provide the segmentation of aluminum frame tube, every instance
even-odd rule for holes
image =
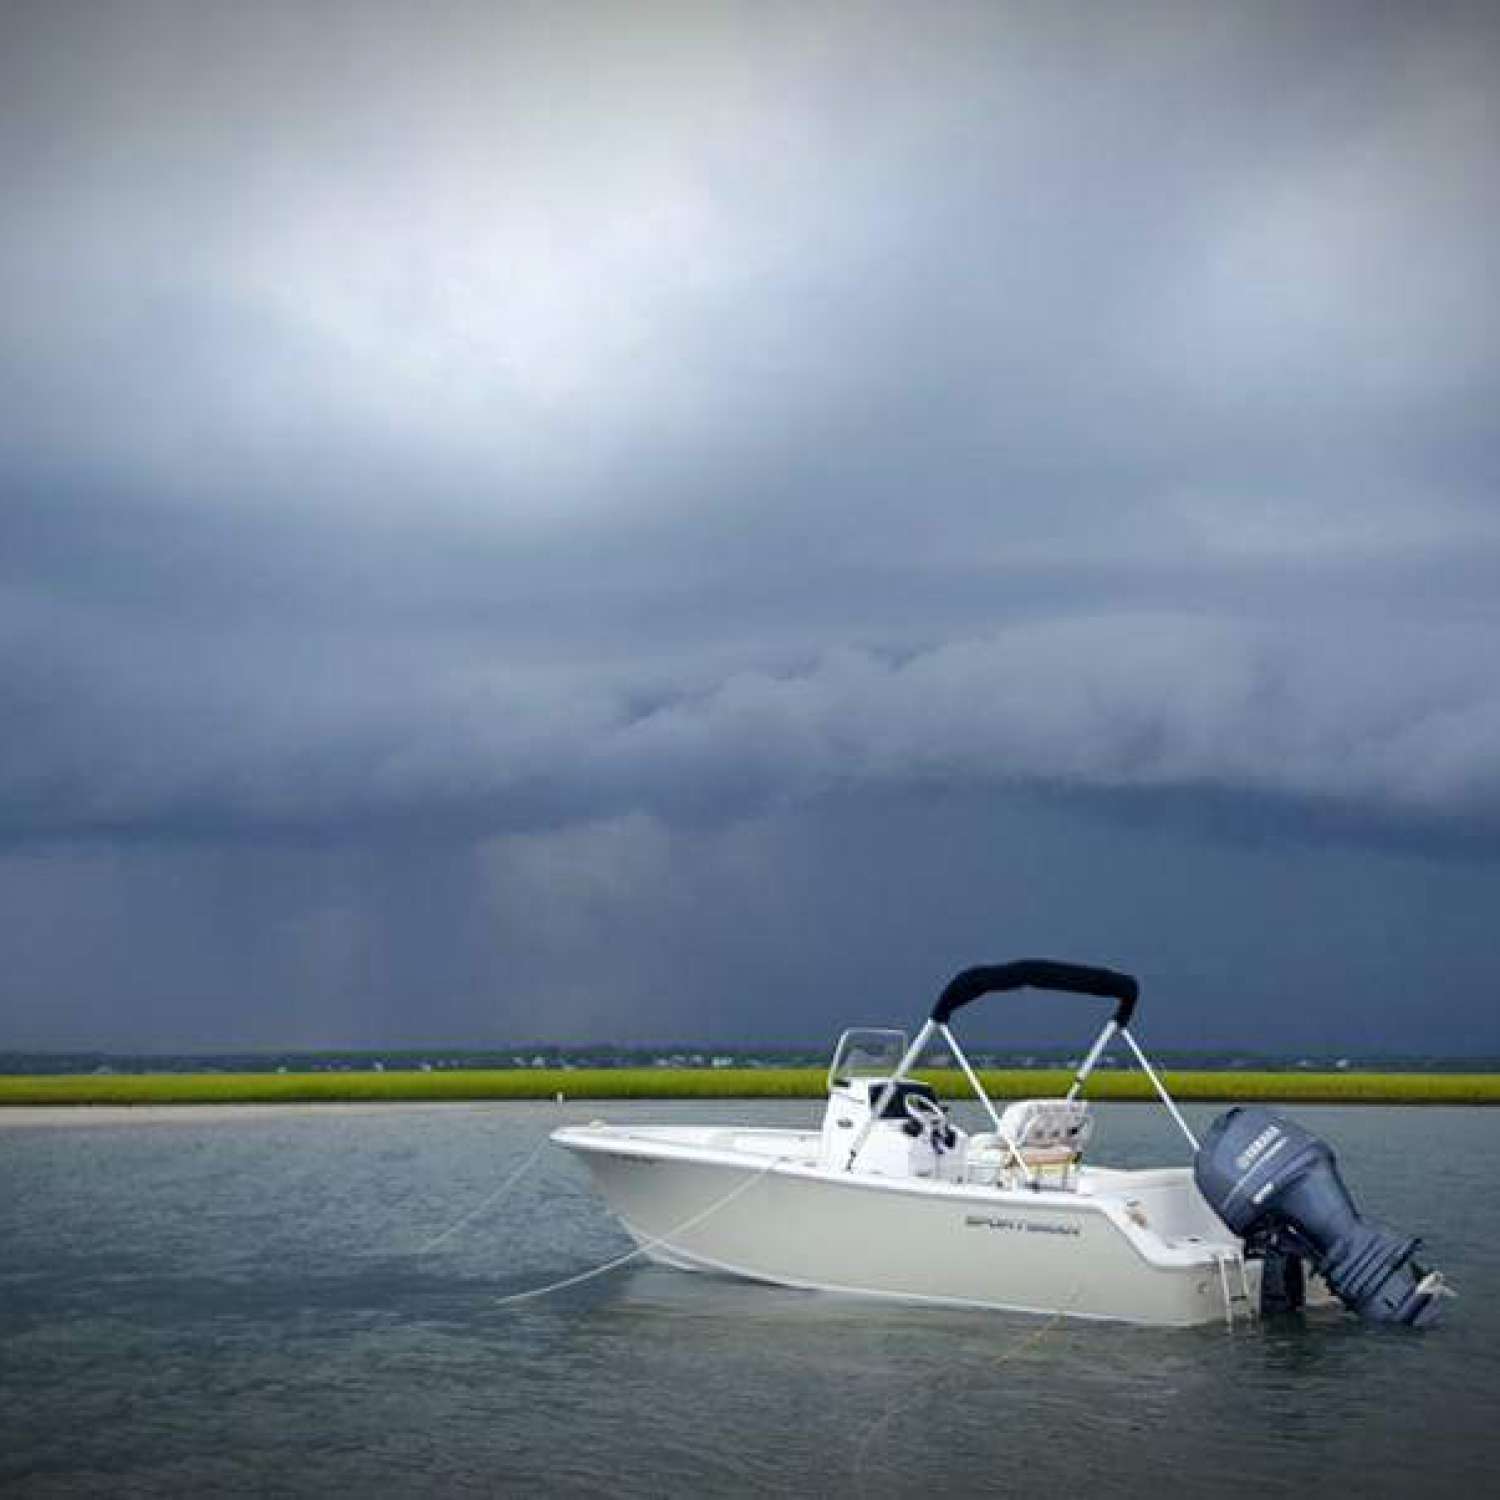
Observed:
[[[938,1024],[929,1018],[924,1024],[900,1061],[894,1073],[873,1102],[868,1116],[853,1142],[844,1168],[846,1172],[851,1170],[870,1133],[889,1099],[897,1081],[905,1076],[916,1063],[934,1033],[938,1028]]]
[[[1119,1028],[1116,1020],[1112,1017],[1101,1030],[1082,1063],[1066,1096],[1067,1100],[1072,1101],[1076,1099],[1106,1048]]]
[[[1141,1048],[1128,1028],[1122,1027],[1119,1032],[1125,1039],[1136,1059],[1152,1083],[1167,1109],[1195,1152],[1199,1150],[1199,1143]]]
[[[1008,1149],[1029,1184],[1035,1181],[1035,1174],[1026,1162],[1018,1144],[1005,1129],[999,1115],[962,1049],[946,1024],[942,1023],[937,1028],[959,1063],[972,1089],[990,1116],[997,1134]]]

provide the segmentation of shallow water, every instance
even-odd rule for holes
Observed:
[[[1429,1256],[1462,1291],[1438,1328],[1418,1334],[1372,1328],[1334,1311],[1234,1330],[1156,1331],[999,1314],[925,1309],[773,1289],[634,1264],[549,1298],[501,1307],[499,1297],[592,1266],[628,1247],[573,1157],[548,1147],[502,1199],[481,1205],[556,1124],[594,1118],[805,1123],[817,1114],[808,1102],[498,1105],[159,1113],[0,1129],[0,1485],[17,1494],[537,1492],[570,1495],[781,1494],[815,1488],[874,1494],[997,1493],[1086,1484],[1093,1494],[1293,1495],[1324,1485],[1360,1495],[1457,1494],[1489,1488],[1500,1449],[1500,1110],[1301,1108],[1293,1113],[1331,1141],[1361,1209],[1427,1240]],[[1123,1165],[1183,1157],[1171,1124],[1158,1109],[1103,1105],[1093,1155]]]

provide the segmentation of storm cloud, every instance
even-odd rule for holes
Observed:
[[[1500,308],[1492,289],[1500,206],[1500,29],[1486,5],[756,6],[222,5],[8,6],[0,49],[0,830],[16,1040],[380,1040],[420,1033],[749,1035],[771,989],[777,1031],[834,983],[833,941],[881,930],[866,972],[931,989],[947,965],[1070,941],[1236,1001],[1233,951],[1279,901],[1259,845],[1274,841],[1287,891],[1362,885],[1361,935],[1402,926],[1401,960],[1486,991],[1482,908],[1500,896]],[[925,925],[891,933],[887,898],[846,896],[860,827],[894,869],[937,861]],[[993,825],[1058,843],[1060,924],[981,857]],[[1128,928],[1088,869],[1102,839],[1118,858],[1147,842],[1159,902]],[[1185,951],[1168,914],[1210,867],[1235,915]],[[1393,979],[1386,992],[1396,1041],[1423,1030]],[[1437,934],[1422,894],[1441,890],[1463,934]],[[1450,1045],[1500,1045],[1472,1009]],[[797,915],[765,893],[804,889]]]

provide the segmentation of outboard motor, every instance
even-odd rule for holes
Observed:
[[[1334,1292],[1357,1315],[1375,1321],[1419,1326],[1435,1319],[1444,1289],[1440,1274],[1428,1272],[1413,1258],[1420,1242],[1366,1222],[1357,1212],[1338,1172],[1332,1148],[1299,1125],[1259,1106],[1235,1106],[1217,1119],[1209,1129],[1195,1158],[1194,1175],[1200,1192],[1226,1225],[1246,1242],[1247,1252],[1264,1256],[1263,1308],[1295,1307],[1301,1304],[1303,1258],[1312,1262]]]

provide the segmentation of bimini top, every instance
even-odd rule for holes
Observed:
[[[1133,976],[1109,969],[1044,959],[1022,959],[999,965],[977,966],[961,971],[946,984],[931,1014],[931,1021],[944,1026],[955,1011],[986,994],[1028,988],[1082,994],[1117,1000],[1114,1022],[1121,1029],[1128,1025],[1137,1002],[1140,987]]]

